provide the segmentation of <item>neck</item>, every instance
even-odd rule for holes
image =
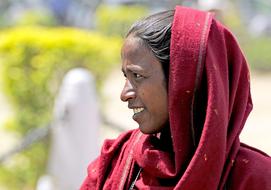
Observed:
[[[166,126],[162,129],[163,130],[156,134],[155,133],[155,137],[159,140],[159,143],[161,147],[162,148],[166,150],[173,150],[172,141],[170,129],[169,124],[169,122],[167,122]]]

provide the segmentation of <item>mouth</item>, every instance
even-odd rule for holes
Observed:
[[[134,108],[133,110],[134,114],[136,114],[140,113],[144,111],[144,108]]]

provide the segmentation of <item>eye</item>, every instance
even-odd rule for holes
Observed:
[[[135,79],[139,79],[143,78],[143,76],[137,73],[133,73],[133,74],[135,78]]]

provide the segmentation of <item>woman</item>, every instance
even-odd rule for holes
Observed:
[[[95,189],[176,189],[193,190],[210,190],[225,189],[238,190],[271,189],[271,159],[267,154],[239,142],[239,135],[252,108],[248,67],[245,59],[235,39],[227,29],[214,19],[211,13],[203,12],[188,8],[177,6],[175,11],[168,11],[156,14],[134,24],[127,35],[121,52],[122,62],[122,68],[126,81],[121,95],[121,99],[128,102],[128,107],[134,110],[133,118],[139,125],[139,129],[132,130],[121,135],[115,140],[105,140],[100,156],[89,165],[87,177],[80,190]]]

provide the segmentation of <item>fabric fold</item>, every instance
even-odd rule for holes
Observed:
[[[252,109],[252,105],[248,64],[235,38],[224,26],[214,19],[214,14],[185,7],[176,6],[171,31],[169,81],[168,88],[169,112],[169,131],[166,135],[167,142],[171,142],[169,147],[167,143],[159,142],[157,135],[149,135],[143,134],[137,129],[128,132],[113,141],[106,142],[99,158],[89,166],[89,174],[81,190],[94,189],[128,189],[136,173],[134,168],[143,168],[135,185],[136,189],[154,189],[158,190],[171,189],[178,189],[193,190],[197,189],[208,190],[229,189],[234,190],[261,189],[266,190],[271,189],[271,161],[269,156],[255,149],[240,143],[239,136],[249,114]],[[93,174],[94,170],[99,172]],[[269,168],[268,172],[265,168]]]

